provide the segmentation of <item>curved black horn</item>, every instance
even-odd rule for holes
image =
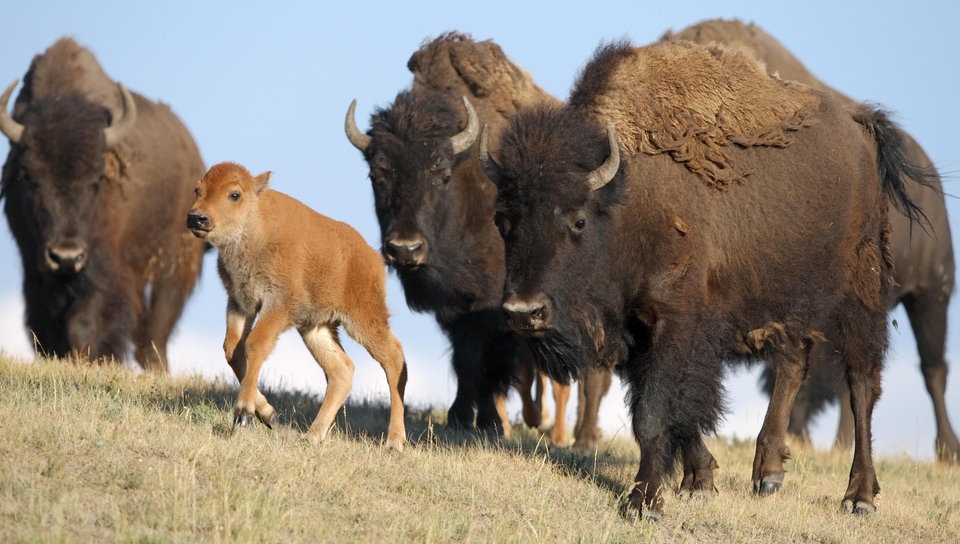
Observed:
[[[488,151],[487,142],[487,137],[488,125],[485,123],[480,131],[478,149],[478,160],[487,178],[495,185],[499,186],[504,176],[502,169],[490,155]]]
[[[592,190],[596,190],[602,187],[611,181],[616,174],[619,168],[620,160],[618,145],[613,128],[611,124],[606,124],[606,131],[610,149],[610,153],[606,161],[588,175],[587,180]]]
[[[358,128],[355,122],[355,109],[357,101],[353,99],[349,107],[345,119],[345,131],[349,141],[360,151],[365,151],[371,141],[371,137],[361,132]]]
[[[450,139],[454,154],[458,154],[464,151],[470,147],[476,139],[479,126],[479,122],[475,111],[468,99],[464,96],[462,100],[467,113],[468,118],[467,125],[464,130]]]
[[[13,90],[18,84],[20,80],[14,80],[6,89],[0,97],[0,131],[13,143],[19,143],[22,137],[24,127],[10,116],[8,110],[8,102]]]
[[[114,122],[104,130],[104,134],[107,148],[112,148],[122,140],[132,129],[135,126],[137,118],[137,108],[133,96],[122,84],[118,84],[122,99],[123,107],[121,117]]]

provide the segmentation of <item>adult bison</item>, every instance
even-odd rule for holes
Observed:
[[[526,363],[514,336],[505,330],[501,308],[503,280],[503,243],[493,223],[494,186],[486,180],[472,152],[480,121],[501,128],[519,107],[559,102],[543,90],[495,44],[489,41],[476,42],[464,34],[447,33],[425,44],[409,59],[408,66],[414,76],[412,88],[399,93],[391,106],[373,113],[369,132],[362,134],[354,121],[354,102],[347,113],[345,127],[348,138],[363,154],[369,166],[385,259],[397,272],[409,306],[416,311],[432,312],[453,346],[452,360],[459,387],[447,418],[454,426],[473,427],[476,408],[476,426],[487,429],[507,424],[495,409],[495,399],[505,394],[518,364]],[[563,415],[558,410],[553,441],[563,440]],[[524,417],[533,425],[540,414],[529,413],[529,405]],[[527,367],[525,384],[528,391],[532,371]],[[595,415],[592,424],[584,427],[595,431]]]
[[[183,219],[192,201],[192,189],[205,169],[191,135],[167,106],[152,102],[110,80],[90,52],[66,37],[33,59],[11,117],[6,106],[17,81],[0,96],[0,128],[11,144],[2,175],[3,208],[22,257],[26,326],[40,352],[61,356],[75,354],[95,359],[128,357],[132,343],[134,357],[144,369],[166,370],[166,343],[200,272],[204,245],[183,227]]]
[[[949,421],[945,399],[946,380],[948,368],[944,357],[948,303],[953,290],[955,268],[951,235],[940,179],[931,166],[930,189],[908,178],[905,184],[909,195],[924,212],[929,221],[929,229],[912,229],[909,220],[900,213],[891,213],[891,247],[896,285],[891,292],[891,306],[902,304],[910,320],[921,361],[920,366],[933,405],[936,424],[935,453],[941,461],[960,463],[960,443]],[[821,82],[789,51],[772,36],[756,25],[734,20],[709,20],[663,36],[662,41],[687,40],[703,44],[716,42],[746,50],[763,62],[768,72],[777,74],[783,79],[797,81],[834,94],[842,102],[855,109],[855,101]],[[848,389],[840,378],[842,371],[836,353],[820,344],[811,351],[809,377],[798,396],[791,414],[789,431],[804,440],[809,440],[808,425],[810,418]],[[841,415],[836,444],[850,447],[854,435],[852,413],[848,402],[840,402]],[[903,132],[908,161],[918,165],[931,165],[931,160],[912,137]],[[764,384],[768,394],[772,392],[771,370],[765,372]]]
[[[773,363],[777,382],[758,441],[752,476],[755,493],[768,494],[780,488],[789,451],[784,442],[789,409],[805,373],[806,359],[813,344],[826,343],[843,353],[857,424],[854,459],[842,505],[848,512],[871,513],[879,487],[872,461],[870,427],[887,340],[885,314],[891,279],[887,211],[888,198],[912,215],[918,213],[904,191],[900,174],[907,168],[898,132],[882,113],[865,107],[852,114],[828,94],[768,77],[760,63],[737,51],[683,42],[635,48],[623,42],[602,47],[580,75],[566,107],[538,107],[518,113],[500,138],[499,163],[486,151],[486,130],[480,135],[479,156],[486,174],[497,184],[496,220],[505,241],[506,275],[504,307],[510,328],[527,338],[543,367],[557,379],[579,374],[593,362],[616,365],[629,388],[628,401],[641,458],[628,506],[656,517],[662,509],[662,493],[677,458],[684,463],[683,492],[711,492],[716,463],[700,437],[714,431],[723,406],[721,378],[724,360],[757,358]]]

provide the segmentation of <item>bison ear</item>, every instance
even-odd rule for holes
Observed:
[[[272,175],[272,171],[268,171],[256,176],[253,180],[252,187],[255,193],[255,194],[259,194],[268,187],[269,181]]]

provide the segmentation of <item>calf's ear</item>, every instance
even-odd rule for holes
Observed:
[[[272,175],[272,171],[267,171],[255,177],[253,180],[252,188],[257,195],[267,188],[270,179]]]

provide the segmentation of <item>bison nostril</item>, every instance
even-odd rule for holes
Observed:
[[[542,295],[529,300],[524,300],[515,295],[510,295],[502,306],[508,325],[514,330],[520,332],[533,332],[542,331],[550,327],[550,311],[549,304]]]
[[[394,264],[401,266],[408,266],[413,267],[421,265],[425,262],[427,253],[425,240],[421,239],[401,240],[393,239],[386,242],[386,252]]]
[[[48,247],[46,254],[47,263],[50,269],[54,271],[68,273],[76,273],[81,271],[84,267],[87,257],[84,248],[78,245],[72,244],[64,244],[64,245]]]

